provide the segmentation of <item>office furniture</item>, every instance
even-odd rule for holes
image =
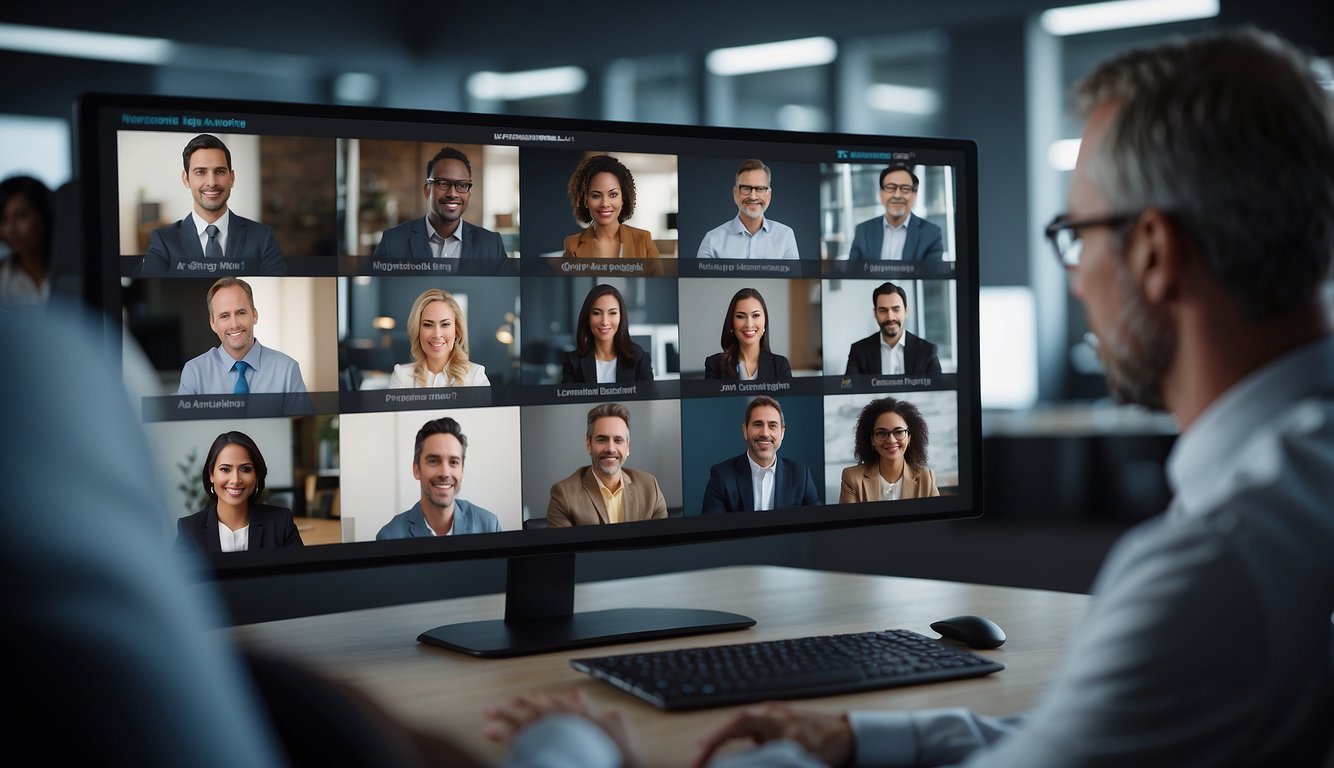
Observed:
[[[1006,714],[1028,709],[1054,672],[1067,640],[1089,601],[1085,595],[905,578],[815,571],[771,566],[744,566],[581,584],[576,591],[576,610],[646,606],[710,608],[744,613],[758,620],[753,629],[497,660],[473,658],[416,642],[418,633],[445,623],[503,616],[502,596],[487,595],[245,625],[226,630],[245,648],[290,656],[364,692],[392,714],[417,727],[453,738],[483,758],[497,758],[502,751],[482,738],[483,706],[531,689],[555,693],[577,687],[586,691],[595,708],[619,707],[635,721],[649,766],[688,765],[696,741],[727,716],[733,708],[667,714],[569,667],[574,656],[726,643],[885,628],[906,628],[934,637],[930,622],[968,612],[988,616],[1002,626],[1010,639],[999,649],[978,653],[1004,662],[1008,669],[984,678],[809,700],[803,705],[831,711],[859,708],[912,709],[964,705],[986,714]]]

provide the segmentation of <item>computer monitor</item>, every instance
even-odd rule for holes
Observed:
[[[209,554],[209,580],[372,571],[379,576],[433,562],[508,559],[506,615],[491,621],[424,629],[421,640],[487,656],[747,625],[743,615],[660,610],[573,612],[575,554],[980,515],[982,511],[978,325],[977,156],[969,140],[812,133],[93,93],[79,99],[77,129],[88,299],[136,333],[158,368],[159,390],[142,399],[144,426],[159,449],[168,507],[220,539],[218,509],[204,464],[218,435],[243,432],[265,459],[267,506],[292,510],[302,547],[282,546],[250,516],[247,550]],[[460,471],[429,469],[417,453],[419,430],[447,417],[468,440]],[[454,513],[451,535],[434,535],[423,509]]]

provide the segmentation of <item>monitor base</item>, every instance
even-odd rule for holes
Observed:
[[[418,636],[417,641],[480,657],[505,657],[534,654],[582,647],[748,628],[756,623],[754,619],[742,615],[714,610],[665,608],[624,608],[575,613],[561,617],[515,621],[487,620],[445,625],[427,631]]]

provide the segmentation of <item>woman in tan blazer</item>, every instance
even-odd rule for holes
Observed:
[[[907,401],[886,397],[869,402],[859,414],[855,434],[854,454],[859,464],[843,469],[839,502],[845,503],[905,499],[940,495],[933,470],[926,467],[929,436],[926,422],[916,407]]]
[[[629,169],[617,159],[608,154],[586,156],[576,168],[569,181],[567,192],[574,217],[585,229],[564,239],[564,257],[609,259],[616,258],[647,259],[646,270],[651,274],[660,273],[659,253],[651,234],[647,231],[623,223],[634,214],[636,198],[635,182]]]

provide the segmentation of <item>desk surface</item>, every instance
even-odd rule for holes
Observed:
[[[480,737],[482,706],[528,690],[559,692],[582,687],[596,708],[620,707],[634,720],[649,766],[685,765],[693,755],[693,745],[735,708],[668,714],[572,669],[567,661],[575,656],[728,643],[901,627],[935,637],[930,622],[966,612],[990,617],[1005,629],[1008,642],[998,650],[978,652],[1007,664],[1007,670],[984,678],[808,700],[802,706],[832,711],[860,708],[914,709],[963,705],[986,714],[1008,714],[1028,709],[1057,666],[1066,643],[1088,600],[1085,595],[892,577],[825,572],[770,566],[741,566],[578,585],[575,610],[648,606],[710,608],[747,614],[758,622],[747,630],[496,660],[478,659],[415,642],[419,632],[445,623],[502,617],[503,595],[488,595],[246,625],[230,630],[243,646],[288,654],[364,691],[393,714],[426,731],[448,736],[482,758],[495,759],[501,750]]]

